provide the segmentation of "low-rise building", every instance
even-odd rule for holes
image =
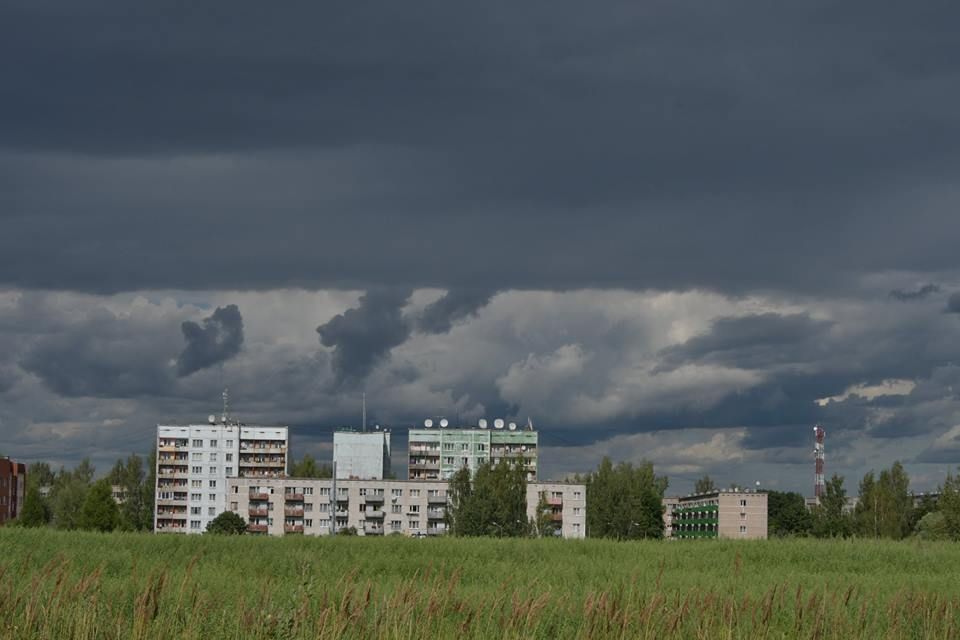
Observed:
[[[276,536],[289,534],[326,535],[351,527],[360,535],[381,535],[395,533],[411,536],[431,536],[444,534],[448,484],[444,481],[309,479],[297,478],[260,479],[246,478],[231,478],[228,483],[226,508],[247,520],[249,532]],[[553,509],[559,535],[569,539],[585,537],[586,507],[586,491],[583,485],[560,483],[529,483],[527,491],[527,518],[535,518],[540,495],[544,494]]]
[[[729,539],[767,539],[768,532],[767,494],[762,492],[726,490],[682,497],[664,498],[665,511],[664,516],[665,534],[669,537],[679,539],[724,538]]]
[[[2,457],[0,461],[0,526],[18,517],[22,509],[26,490],[26,465],[12,460],[8,457]]]

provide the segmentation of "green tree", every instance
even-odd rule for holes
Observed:
[[[522,463],[505,461],[495,465],[486,463],[479,466],[473,475],[467,468],[460,469],[451,479],[448,490],[449,503],[446,513],[447,529],[452,535],[465,536],[483,536],[512,537],[528,535],[531,529],[526,516],[526,471]]]
[[[157,452],[155,444],[147,460],[146,478],[140,490],[141,494],[141,505],[142,505],[140,530],[152,530],[154,521],[154,516],[156,489],[156,464]]]
[[[547,499],[546,492],[540,492],[536,509],[536,516],[532,524],[532,532],[539,537],[551,537],[556,535],[557,531],[557,524],[553,517],[553,507],[548,503]]]
[[[825,486],[825,493],[821,496],[819,505],[814,508],[813,533],[818,537],[845,537],[850,535],[852,531],[852,522],[846,511],[846,491],[844,487],[844,477],[834,474]]]
[[[696,494],[702,494],[711,493],[717,490],[716,485],[709,475],[705,475],[696,481],[694,492]]]
[[[27,488],[24,500],[24,504],[17,521],[20,526],[29,527],[39,527],[46,526],[50,520],[49,510],[41,494],[37,485],[32,485]]]
[[[27,486],[45,487],[52,487],[54,483],[56,476],[47,462],[34,462],[29,465],[27,471]]]
[[[915,534],[918,538],[926,540],[946,540],[951,538],[946,519],[942,513],[937,511],[928,513],[922,517],[916,525]]]
[[[62,467],[55,476],[52,486],[49,501],[52,522],[53,526],[59,529],[74,529],[79,527],[80,513],[86,497],[95,469],[88,459],[84,459],[75,469],[69,471]]]
[[[950,538],[956,540],[960,539],[960,477],[955,476],[948,474],[941,489],[940,496],[938,500],[938,510],[943,516],[945,523],[946,529]]]
[[[245,533],[247,528],[247,524],[241,516],[231,511],[224,511],[209,522],[206,529],[206,533],[220,535],[241,535]]]
[[[902,539],[911,533],[911,518],[913,510],[913,502],[909,492],[909,479],[901,463],[897,461],[887,470],[881,471],[879,478],[875,477],[873,471],[867,473],[859,485],[859,499],[853,515],[854,530],[859,536]]]
[[[801,494],[794,492],[767,491],[768,507],[768,535],[773,536],[792,536],[809,534],[813,528],[813,515],[807,507],[805,499]]]
[[[79,517],[78,528],[106,532],[114,530],[118,525],[120,514],[116,503],[113,497],[109,478],[103,478],[92,485],[85,498]]]
[[[667,478],[655,476],[652,463],[644,462],[635,467],[629,463],[621,463],[615,466],[606,456],[595,471],[586,477],[587,495],[587,532],[592,537],[603,537],[620,539],[663,538],[663,511],[662,498],[667,486]]]
[[[291,477],[300,478],[317,478],[321,479],[332,478],[332,466],[326,463],[318,465],[315,459],[310,454],[305,454],[302,459],[294,464],[291,470]]]

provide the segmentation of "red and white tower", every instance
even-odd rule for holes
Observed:
[[[814,493],[818,502],[825,492],[824,467],[824,446],[825,430],[819,425],[814,426],[815,442],[814,454],[815,462],[815,482]]]

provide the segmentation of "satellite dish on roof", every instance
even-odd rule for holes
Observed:
[[[215,424],[216,422],[216,416],[212,414],[208,416],[208,422],[211,424]]]
[[[449,423],[447,419],[443,417],[440,421],[440,428],[444,428],[448,427]]]
[[[430,419],[426,419],[424,422],[424,427],[429,428],[433,426],[433,421]]]
[[[480,429],[486,429],[487,427],[487,420],[485,419],[480,419],[478,423]]]
[[[514,422],[510,422],[508,426],[509,430],[511,431],[515,431],[517,428],[517,424]]]
[[[497,429],[502,429],[504,426],[504,420],[500,418],[496,418],[494,422],[494,427]]]

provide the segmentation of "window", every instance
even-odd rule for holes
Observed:
[[[411,513],[419,513],[419,505],[410,505],[409,508],[408,512]]]
[[[330,488],[328,487],[322,487],[320,490],[320,495],[323,496],[329,496],[330,494]]]
[[[330,526],[330,519],[320,519],[318,522],[319,527],[324,528],[329,528]]]
[[[573,531],[579,533],[581,529],[581,527],[580,523],[573,523]]]
[[[464,457],[460,460],[462,460],[462,466],[467,466],[469,463],[469,459],[466,457]]]
[[[274,505],[273,501],[269,501],[268,504],[268,511],[272,511],[274,507]]]
[[[210,480],[209,483],[209,488],[214,489],[212,488],[216,488],[217,484],[216,485],[216,480]]]
[[[740,528],[740,532],[741,534],[745,534],[747,530],[747,528],[745,525],[741,525]]]
[[[420,526],[420,524],[419,520],[409,520],[408,523],[408,528],[411,530],[419,530]]]
[[[212,448],[216,448],[218,445],[218,441],[215,439],[209,440],[210,444],[209,446]]]
[[[192,452],[191,459],[194,461],[202,461],[202,453],[198,452],[194,452],[193,454]]]
[[[236,502],[231,502],[230,505],[230,510],[233,511],[237,511],[238,509],[238,503]]]
[[[376,488],[372,489],[372,495],[377,496],[383,496],[384,494],[384,489],[380,488]]]
[[[267,519],[268,521],[268,525],[271,526],[273,525],[273,519],[272,517]]]
[[[348,488],[343,487],[339,487],[338,490],[338,496],[343,497],[347,496],[348,494]]]
[[[747,506],[747,500],[745,499],[741,499],[739,502],[740,506],[743,507]]]
[[[198,520],[191,520],[190,523],[190,528],[195,530],[199,530],[200,528],[201,522]]]
[[[191,507],[190,510],[191,515],[200,515],[201,513],[201,507]]]
[[[226,440],[226,447],[228,448],[232,448],[233,446],[233,441],[231,440]]]
[[[313,495],[313,488],[311,487],[304,487],[303,491],[304,495]]]
[[[465,443],[463,443],[461,447],[461,451],[469,451],[469,444]]]
[[[313,520],[311,519],[305,519],[305,526],[308,527],[312,527],[313,525]]]
[[[208,515],[211,516],[216,516],[216,508],[214,507],[209,507],[208,510]]]
[[[313,503],[308,502],[304,502],[304,511],[307,512],[311,512],[313,509]]]
[[[573,510],[573,514],[574,516],[578,516],[581,515],[581,508],[579,507],[574,507]]]
[[[323,512],[324,513],[329,512],[329,507],[330,507],[329,503],[321,503],[318,508],[319,512]]]
[[[192,469],[192,473],[197,474],[203,473],[202,472],[202,466],[193,466]]]
[[[449,464],[451,465],[455,463],[455,459],[453,456],[449,456],[444,458],[444,462],[445,464]]]
[[[397,531],[401,530],[402,526],[402,521],[400,520],[392,520],[391,523],[391,528],[393,531]]]
[[[478,451],[486,451],[486,444],[482,443],[480,443],[476,445],[477,452]]]
[[[235,485],[233,487],[233,493],[239,493],[239,487]]]
[[[225,469],[225,473],[227,476],[231,476],[233,473],[233,467],[231,466],[227,466]]]
[[[217,460],[218,454],[215,452],[209,454],[209,461],[212,462],[216,462]]]
[[[551,493],[551,497],[555,499],[562,499],[563,494],[559,491],[554,491]]]
[[[402,505],[396,504],[392,505],[391,506],[391,512],[394,513],[402,513]]]
[[[443,446],[443,450],[446,451],[450,451],[454,450],[454,444],[452,443],[444,443]]]
[[[400,489],[392,489],[391,491],[391,495],[397,497],[401,497],[404,490]]]
[[[578,490],[577,490],[573,492],[573,495],[574,499],[581,499],[582,497],[582,492]]]
[[[211,501],[216,501],[217,499],[217,498],[216,494],[210,493],[212,494],[208,494],[208,499]]]
[[[746,518],[746,514],[745,512],[741,512],[740,514],[741,520],[745,520]]]
[[[232,462],[233,460],[233,455],[232,453],[229,453],[225,454],[225,460],[228,462]]]
[[[203,498],[202,497],[200,493],[192,493],[190,497],[191,502],[192,501],[199,501]]]
[[[215,475],[217,472],[217,467],[215,466],[210,466],[209,468],[209,472],[211,475]]]
[[[360,488],[359,491],[359,495],[362,496],[366,496],[367,494],[367,489],[365,488]]]
[[[193,441],[193,445],[191,446],[198,448],[202,448],[204,442],[200,439],[194,439]]]
[[[478,464],[484,464],[486,461],[486,457],[481,456],[477,458]]]
[[[430,489],[429,491],[428,489],[428,497],[435,497],[439,496],[439,490],[434,489]]]
[[[191,487],[194,488],[201,488],[202,486],[202,481],[200,480],[192,480],[191,483]]]
[[[410,497],[420,497],[420,489],[410,489]]]

